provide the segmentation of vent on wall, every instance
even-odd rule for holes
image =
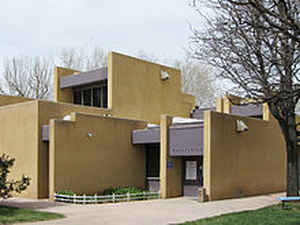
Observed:
[[[161,80],[166,81],[164,80],[168,80],[170,76],[169,75],[167,71],[165,71],[161,70],[160,76],[161,74]]]

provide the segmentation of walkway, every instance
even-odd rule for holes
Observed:
[[[1,203],[7,205],[60,213],[66,215],[66,219],[45,222],[27,223],[21,224],[24,225],[30,224],[41,225],[123,225],[161,225],[176,224],[184,222],[233,212],[237,212],[247,210],[252,210],[278,203],[276,199],[280,194],[276,194],[274,195],[266,195],[262,196],[228,200],[217,201],[204,203],[200,203],[193,199],[189,198],[179,198],[163,200],[140,201],[136,202],[112,204],[86,205],[63,204],[45,201],[41,201],[20,199],[12,199]]]

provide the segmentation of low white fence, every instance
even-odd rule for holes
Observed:
[[[145,200],[156,199],[160,198],[160,192],[142,192],[140,193],[129,193],[117,195],[118,194],[106,195],[101,195],[103,196],[97,195],[88,196],[86,195],[63,195],[55,193],[54,198],[55,201],[60,202],[72,203],[83,204],[93,204],[111,202],[111,203],[122,202],[126,202],[140,200]]]

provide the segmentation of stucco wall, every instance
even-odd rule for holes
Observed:
[[[131,185],[143,187],[145,184],[145,152],[141,146],[133,146],[131,143],[131,131],[135,129],[144,127],[145,123],[136,121],[112,118],[88,114],[72,113],[72,121],[51,120],[50,125],[50,197],[53,197],[53,192],[68,189],[78,193],[93,194],[102,191],[110,186],[127,185]],[[88,137],[88,132],[92,132],[92,137]]]
[[[54,77],[53,75],[54,83],[54,101],[59,102],[69,103],[73,103],[73,94],[72,89],[68,88],[64,89],[60,89],[60,78],[64,76],[71,75],[77,73],[79,73],[79,71],[71,69],[59,67],[55,67],[54,70]]]
[[[32,101],[35,99],[26,98],[18,96],[14,96],[0,95],[0,106],[4,106],[9,105],[16,104],[24,102]]]
[[[210,200],[215,200],[220,199],[254,195],[267,193],[284,191],[286,187],[286,167],[285,144],[278,125],[275,120],[271,118],[270,121],[266,121],[247,117],[241,117],[215,112],[205,112],[204,137],[204,186],[207,190]],[[242,119],[250,129],[246,132],[240,133],[236,133],[236,120]]]
[[[181,77],[180,70],[152,63],[142,60],[112,52],[109,54],[108,75],[108,96],[109,108],[112,108],[113,115],[119,117],[132,118],[149,121],[153,123],[160,124],[160,115],[165,114],[172,116],[176,116],[189,117],[191,111],[194,105],[194,97],[181,93]],[[161,70],[169,72],[170,78],[165,81],[161,80],[160,75]]]
[[[63,119],[64,116],[69,115],[73,112],[79,112],[92,114],[101,115],[110,114],[111,110],[103,108],[85,106],[72,104],[68,104],[57,102],[45,101],[39,100],[39,107],[40,125],[48,125],[51,118],[52,119]]]
[[[10,178],[16,179],[20,179],[23,174],[29,176],[31,179],[31,183],[27,190],[21,196],[36,198],[38,197],[38,148],[38,105],[37,101],[30,101],[32,102],[22,103],[14,105],[4,106],[0,107],[0,122],[1,126],[0,133],[0,154],[5,153],[16,159],[13,169],[11,171]],[[44,161],[40,161],[39,164],[44,164]]]
[[[16,159],[16,165],[12,172],[12,178],[18,178],[24,173],[32,178],[31,184],[27,191],[20,196],[39,198],[47,198],[49,190],[49,148],[48,143],[43,142],[41,136],[41,130],[43,125],[48,125],[51,119],[61,119],[72,112],[82,112],[99,114],[107,114],[111,111],[105,109],[58,103],[48,101],[36,100],[21,97],[9,96],[0,96],[0,122],[1,126],[0,135],[0,153],[4,152],[7,153]]]
[[[182,195],[182,157],[171,157],[169,154],[169,128],[172,123],[172,117],[166,115],[162,115],[160,125],[160,139],[161,137],[160,146],[160,186],[161,198],[166,198],[177,197]]]
[[[111,52],[108,58],[108,108],[111,109],[111,114],[116,117],[143,120],[159,124],[160,120],[160,115],[165,114],[176,116],[189,117],[194,105],[195,100],[194,96],[182,93],[181,88],[181,77],[180,70],[149,62],[142,60],[117,53]],[[78,71],[64,68],[56,67],[54,73],[55,102],[73,103],[72,88],[60,89],[59,83],[62,76],[79,73]],[[162,82],[160,72],[163,70],[169,72],[170,79]]]
[[[78,112],[94,114],[101,115],[108,114],[110,111],[106,109],[91,107],[69,104],[59,103],[47,101],[43,101],[39,100],[38,103],[38,109],[39,115],[38,119],[39,127],[38,133],[39,155],[39,162],[49,162],[49,144],[42,141],[41,133],[43,125],[49,125],[51,119],[63,119],[64,116],[69,115],[73,112]],[[39,181],[40,198],[48,198],[49,186],[49,164],[40,163],[38,164],[39,172]]]
[[[1,124],[0,137],[0,153],[5,152],[16,158],[16,165],[12,173],[12,178],[18,178],[24,173],[32,178],[31,184],[27,191],[20,196],[36,198],[48,198],[49,188],[49,144],[42,141],[41,134],[42,125],[49,125],[51,119],[62,119],[64,116],[69,115],[73,112],[80,112],[100,115],[109,114],[110,110],[106,109],[68,104],[58,103],[47,101],[27,99],[27,98],[8,96],[0,96],[0,104],[5,106],[0,107],[0,120]],[[129,136],[129,141],[131,140]]]

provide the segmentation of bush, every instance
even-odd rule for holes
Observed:
[[[14,192],[20,193],[25,190],[29,186],[30,182],[30,178],[26,176],[23,175],[20,180],[8,180],[8,174],[10,173],[10,169],[13,167],[15,160],[14,158],[10,158],[8,155],[4,154],[3,153],[1,157],[0,155],[0,198],[6,199],[12,196],[11,193]]]
[[[126,187],[122,187],[118,186],[119,187],[111,187],[107,189],[104,190],[103,195],[112,195],[113,193],[119,195],[129,193],[139,193],[143,192],[143,190],[135,187],[130,186]]]
[[[65,195],[72,196],[76,194],[72,191],[70,190],[69,190],[62,190],[60,191],[56,194],[61,195]]]
[[[120,195],[128,193],[142,193],[143,191],[143,190],[132,186],[128,186],[124,187],[119,186],[117,187],[111,187],[106,189],[102,192],[100,194],[100,192],[97,194],[102,195],[112,195],[113,193],[117,195]],[[72,196],[76,194],[77,196],[81,196],[84,194],[77,194],[71,190],[62,190],[57,192],[58,195],[63,195]]]

